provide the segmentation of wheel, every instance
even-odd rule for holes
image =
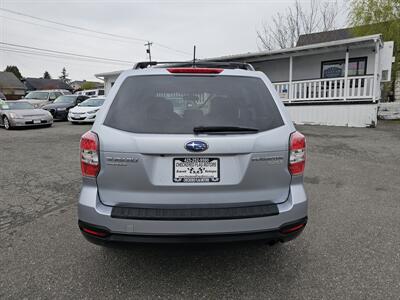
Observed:
[[[4,116],[3,119],[3,123],[6,130],[12,129],[11,128],[11,126],[8,118],[6,117],[8,116]]]

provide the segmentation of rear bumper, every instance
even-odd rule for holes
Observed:
[[[305,223],[308,211],[306,195],[302,184],[291,185],[290,194],[287,201],[276,205],[279,213],[271,215],[259,217],[228,219],[184,220],[168,220],[117,218],[112,216],[113,207],[102,204],[98,197],[96,182],[85,182],[81,191],[78,207],[78,215],[81,229],[85,227],[102,230],[106,233],[102,238],[83,232],[84,236],[95,242],[180,242],[218,242],[260,239],[286,241],[298,236],[304,227],[290,233],[283,234],[281,230],[289,224]]]
[[[95,231],[100,230],[100,232],[108,232],[107,228],[97,226],[79,221],[79,226],[84,237],[89,241],[95,244],[104,245],[111,243],[194,243],[216,243],[233,242],[254,241],[259,240],[279,242],[286,242],[294,239],[301,234],[304,229],[307,222],[307,217],[284,225],[280,228],[276,230],[261,231],[253,232],[247,232],[224,234],[220,234],[182,235],[151,235],[129,234],[120,234],[110,233],[103,237],[101,237],[85,232],[85,229],[91,229]],[[284,228],[295,227],[297,224],[300,228],[292,232],[284,233]]]

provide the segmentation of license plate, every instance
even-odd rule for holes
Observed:
[[[33,120],[34,125],[35,124],[37,124],[41,123],[41,120]]]
[[[204,158],[173,158],[173,182],[182,183],[196,183],[219,182],[220,180],[220,162],[219,158]]]

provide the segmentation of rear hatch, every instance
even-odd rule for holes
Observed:
[[[291,178],[288,169],[288,151],[289,129],[284,123],[272,96],[264,82],[258,78],[252,77],[230,76],[218,74],[170,74],[172,75],[130,76],[123,82],[108,112],[103,124],[96,129],[100,144],[100,160],[101,170],[97,177],[99,196],[102,203],[112,206],[167,205],[177,204],[184,205],[219,204],[280,203],[287,200]]]

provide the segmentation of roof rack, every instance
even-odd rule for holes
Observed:
[[[155,61],[151,61],[139,62],[134,65],[133,69],[144,69],[150,67],[162,68],[169,67],[195,67],[214,68],[237,69],[241,69],[245,70],[254,71],[254,67],[249,63],[235,62],[223,62],[207,61],[203,60],[199,61],[197,60],[195,61],[176,62],[172,61],[163,61],[159,62]]]

